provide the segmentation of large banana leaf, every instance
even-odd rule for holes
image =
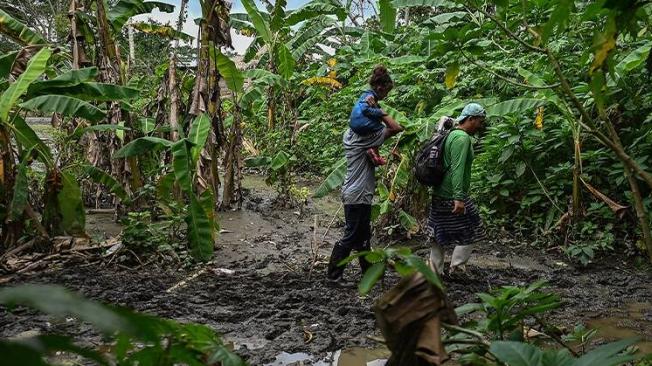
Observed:
[[[195,118],[195,119],[192,123],[187,139],[193,144],[191,151],[191,157],[193,162],[196,162],[199,158],[201,152],[205,146],[210,129],[211,125],[209,117],[204,113]]]
[[[69,137],[72,141],[78,139],[86,133],[93,131],[101,132],[112,131],[127,131],[131,129],[122,125],[110,124],[99,124],[85,127],[77,127],[74,131]]]
[[[173,143],[168,140],[151,136],[145,136],[137,139],[130,142],[114,153],[113,158],[124,158],[144,154],[142,153],[150,152],[154,149],[160,147],[171,147]]]
[[[123,186],[115,179],[104,171],[98,168],[91,165],[86,164],[82,166],[82,167],[85,174],[89,177],[95,182],[104,185],[124,203],[128,202],[129,198]]]
[[[270,30],[273,32],[277,32],[281,31],[285,24],[285,8],[287,4],[287,0],[276,0],[271,14],[270,23]]]
[[[4,34],[18,43],[24,45],[44,45],[48,43],[43,37],[12,17],[0,8],[0,33]]]
[[[419,226],[417,221],[414,217],[403,210],[400,210],[398,215],[401,226],[410,234],[414,234],[418,232]]]
[[[65,116],[72,117],[80,117],[90,121],[96,122],[102,120],[105,116],[105,112],[91,104],[80,99],[61,95],[43,95],[28,100],[20,104],[21,107],[29,110],[34,111],[59,113]]]
[[[138,89],[112,84],[89,82],[87,83],[81,83],[77,85],[65,87],[53,87],[43,88],[33,93],[30,88],[29,93],[30,97],[34,96],[50,94],[67,96],[76,98],[81,100],[102,102],[107,101],[130,100],[139,96],[140,92]]]
[[[194,198],[194,195],[192,181],[192,171],[190,166],[190,162],[188,148],[188,140],[182,139],[171,145],[171,149],[173,157],[173,165],[175,177],[181,188],[185,193]]]
[[[498,103],[488,107],[486,111],[488,115],[493,116],[502,116],[514,113],[526,113],[531,110],[538,107],[546,104],[548,102],[544,99],[526,98],[518,98],[509,100]]]
[[[268,86],[281,87],[285,85],[285,80],[278,75],[266,70],[262,69],[251,69],[243,72],[243,76],[247,79],[249,79],[256,84],[260,84]]]
[[[415,7],[448,7],[456,5],[452,1],[444,0],[394,0],[393,3],[394,7],[398,8]]]
[[[13,120],[13,124],[11,125],[16,141],[21,145],[24,150],[32,150],[37,152],[39,160],[49,167],[52,167],[53,163],[53,157],[50,148],[39,138],[35,132],[25,121],[21,116],[16,116]]]
[[[627,73],[635,69],[641,65],[647,60],[649,59],[649,55],[652,48],[652,41],[650,41],[645,44],[632,51],[621,61],[617,64],[615,69],[618,74],[622,77]]]
[[[188,42],[192,42],[195,38],[183,32],[178,31],[172,27],[168,25],[160,25],[151,23],[143,22],[131,23],[131,26],[135,29],[144,33],[152,34],[169,39],[177,39],[182,40]]]
[[[80,235],[85,234],[85,213],[82,198],[81,191],[76,177],[72,174],[64,171],[60,174],[62,186],[57,195],[57,199],[59,207],[62,227],[65,232],[70,235]]]
[[[380,23],[383,31],[390,34],[394,33],[396,25],[396,17],[397,13],[396,8],[394,8],[390,0],[379,0]]]
[[[315,17],[321,15],[334,15],[341,21],[345,19],[347,15],[347,11],[338,0],[313,0],[289,14],[286,18],[286,25],[291,26]]]
[[[97,76],[98,70],[95,66],[86,68],[71,70],[56,77],[49,80],[37,81],[31,84],[27,92],[31,95],[43,89],[69,87],[78,85],[84,82],[93,81]]]
[[[271,31],[269,28],[268,23],[264,20],[255,3],[253,0],[242,0],[242,4],[249,15],[251,21],[256,29],[257,34],[268,44],[272,44],[273,36]]]
[[[116,33],[120,32],[122,28],[131,17],[141,14],[146,14],[157,8],[162,12],[172,13],[174,10],[174,6],[166,3],[154,1],[145,2],[141,0],[119,0],[115,6],[110,9],[107,15],[113,29]]]
[[[190,203],[186,220],[188,233],[188,237],[192,256],[197,260],[206,261],[210,260],[213,255],[214,246],[213,233],[213,224],[210,220],[204,208],[194,194],[190,194]]]
[[[216,57],[216,62],[218,70],[220,74],[224,79],[228,88],[236,94],[241,94],[243,89],[244,81],[244,77],[241,71],[237,69],[236,65],[229,57],[219,52]]]
[[[14,61],[18,54],[18,50],[13,52],[9,52],[5,54],[0,56],[0,79],[4,79],[8,78],[11,72]]]
[[[44,48],[31,58],[27,65],[25,70],[18,78],[2,95],[0,98],[0,122],[7,122],[8,116],[10,111],[18,100],[28,89],[29,85],[37,79],[45,70],[48,61],[51,55],[51,50],[48,48]]]
[[[326,40],[327,36],[323,34],[326,29],[335,25],[336,24],[336,20],[328,16],[324,15],[308,20],[300,27],[295,36],[288,43],[288,47],[292,52],[295,59],[299,59],[310,49],[322,41]]]
[[[332,171],[321,185],[317,189],[313,195],[314,198],[320,198],[326,196],[327,194],[343,184],[347,170],[346,159],[342,158],[334,165]]]
[[[277,62],[278,66],[278,70],[281,76],[283,76],[287,81],[293,75],[295,68],[296,62],[292,55],[292,54],[285,44],[280,44],[278,47],[278,53],[277,51],[278,58]]]

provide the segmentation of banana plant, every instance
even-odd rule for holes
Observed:
[[[0,74],[2,93],[0,97],[0,149],[2,157],[0,164],[0,188],[3,198],[0,204],[0,220],[2,224],[2,243],[6,246],[12,245],[20,238],[24,229],[24,217],[29,218],[42,236],[50,236],[63,234],[84,235],[84,212],[79,185],[69,166],[62,166],[49,148],[23,119],[25,111],[48,114],[56,112],[59,116],[80,118],[93,125],[104,118],[106,113],[91,102],[125,100],[136,97],[140,92],[135,89],[94,82],[99,70],[92,68],[73,70],[57,75],[57,69],[50,62],[55,51],[45,44],[27,60],[23,59],[30,53],[19,51],[3,56]],[[30,194],[26,176],[31,164],[36,158],[45,168],[46,183],[45,204],[40,220],[27,198]],[[12,30],[22,29],[23,34],[29,34],[18,22],[4,14],[3,22],[13,24]],[[38,38],[30,35],[25,41]],[[47,80],[43,78],[44,74],[51,75]]]
[[[286,11],[287,0],[276,1],[273,6],[269,6],[266,12],[261,12],[253,0],[244,0],[243,5],[246,10],[247,14],[231,14],[231,25],[234,29],[256,37],[245,54],[245,62],[258,58],[258,65],[264,65],[264,69],[279,75],[287,81],[293,76],[297,62],[325,38],[321,33],[327,28],[333,26],[337,20],[326,16],[333,15],[341,22],[346,16],[346,11],[337,0],[314,0],[294,11]],[[276,100],[274,87],[269,87],[267,93],[267,113],[268,125],[270,129],[274,128],[276,117]],[[296,38],[291,27],[303,22],[301,31],[296,33]]]
[[[214,244],[219,227],[217,219],[214,213],[215,199],[210,189],[198,192],[196,181],[200,178],[196,168],[200,153],[206,143],[211,126],[210,120],[206,114],[201,114],[192,123],[188,135],[176,141],[150,136],[141,137],[132,141],[124,146],[114,154],[113,159],[133,157],[149,153],[162,149],[166,149],[171,153],[173,160],[168,173],[161,176],[158,181],[158,187],[159,197],[163,205],[173,196],[172,192],[175,184],[180,188],[188,205],[186,220],[188,233],[187,237],[191,254],[196,260],[209,261],[213,254]]]

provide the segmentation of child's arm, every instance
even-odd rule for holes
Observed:
[[[380,119],[387,115],[379,106],[373,95],[369,95],[361,104],[361,110],[362,114],[370,118]]]

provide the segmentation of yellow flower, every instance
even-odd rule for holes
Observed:
[[[535,119],[534,126],[536,129],[541,130],[543,127],[543,118],[544,108],[545,107],[541,106],[537,109],[537,114]]]
[[[331,58],[327,60],[327,65],[332,68],[333,67],[337,64],[337,60],[335,58]]]
[[[336,79],[337,75],[336,71],[333,70],[328,73],[327,77],[332,79]]]
[[[312,77],[303,81],[302,83],[306,85],[317,85],[328,86],[334,89],[338,89],[342,88],[342,84],[340,82],[333,78],[325,77]]]

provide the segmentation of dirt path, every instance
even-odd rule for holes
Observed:
[[[339,358],[339,366],[357,366],[387,355],[382,349],[365,353],[364,348],[377,348],[377,344],[366,337],[376,334],[371,306],[380,289],[367,298],[359,298],[355,289],[332,288],[323,280],[324,265],[319,265],[310,275],[308,264],[311,254],[314,214],[319,215],[319,234],[320,238],[338,206],[336,198],[301,211],[276,209],[269,200],[270,192],[249,194],[243,211],[225,213],[222,217],[222,230],[215,258],[208,271],[171,293],[165,291],[190,274],[169,269],[151,268],[135,271],[97,267],[70,268],[17,279],[13,282],[60,283],[93,298],[170,318],[207,324],[221,332],[252,365],[287,365],[312,357],[313,364],[330,365],[329,359]],[[524,285],[540,279],[546,279],[565,302],[565,306],[553,315],[553,323],[570,328],[582,322],[599,327],[606,337],[642,336],[641,350],[652,353],[652,274],[632,269],[630,264],[619,263],[582,269],[574,268],[562,258],[523,247],[517,254],[506,243],[491,242],[479,250],[471,262],[467,273],[448,279],[449,296],[457,305],[477,300],[474,294],[505,285]],[[69,333],[86,342],[100,342],[92,330],[75,322],[58,321],[30,311],[9,313],[0,309],[0,336],[9,337],[28,331]],[[340,234],[341,224],[329,232],[321,254],[325,255]],[[346,273],[350,278],[358,279],[357,268],[350,267]],[[411,241],[411,245],[424,257],[428,250]],[[249,188],[261,189],[258,182],[249,181]],[[234,274],[225,274],[220,268],[234,270]],[[397,281],[392,276],[387,284]]]

